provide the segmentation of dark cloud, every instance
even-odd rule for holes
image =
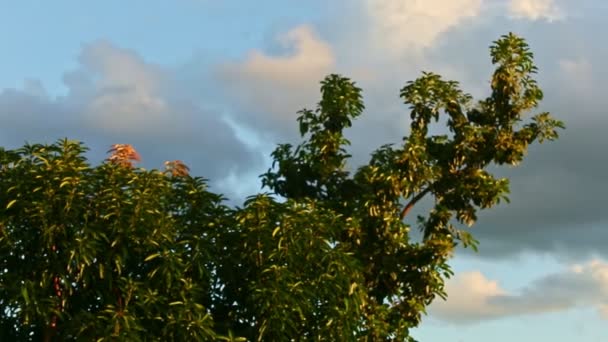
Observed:
[[[477,25],[460,27],[440,37],[436,48],[425,52],[427,57],[425,61],[415,59],[396,65],[387,65],[377,69],[376,77],[386,82],[375,82],[369,94],[375,110],[366,112],[350,134],[355,154],[360,156],[359,160],[365,160],[366,153],[382,143],[399,142],[399,137],[407,134],[407,108],[396,101],[399,84],[394,75],[404,75],[400,83],[417,76],[419,70],[435,71],[449,78],[461,81],[462,87],[479,98],[488,94],[490,77],[493,70],[489,57],[488,46],[501,35],[512,30],[526,38],[530,45],[540,69],[538,79],[545,92],[545,98],[539,111],[549,111],[565,122],[567,129],[561,132],[561,138],[556,142],[531,146],[529,155],[522,165],[515,168],[494,169],[497,175],[511,179],[511,204],[503,204],[480,215],[480,220],[471,232],[481,241],[479,257],[508,257],[522,253],[549,253],[568,258],[582,258],[597,254],[606,255],[605,245],[608,241],[608,212],[604,209],[608,183],[604,180],[608,171],[608,160],[605,152],[608,147],[608,118],[606,111],[608,104],[603,93],[603,81],[608,75],[608,68],[605,63],[608,51],[605,46],[595,43],[590,25],[603,25],[600,13],[585,12],[587,17],[574,16],[550,23],[519,21],[515,23],[504,17],[483,18]],[[418,209],[421,214],[429,206],[423,203]],[[387,70],[400,70],[392,76],[386,74]]]
[[[608,139],[605,133],[608,128],[608,118],[601,118],[603,104],[581,101],[571,94],[560,94],[572,102],[555,107],[554,112],[566,122],[567,128],[557,142],[532,148],[525,164],[518,169],[504,170],[499,173],[511,179],[511,204],[502,206],[483,215],[474,233],[483,241],[482,250],[484,255],[496,255],[527,251],[556,252],[584,256],[590,253],[606,253],[605,245],[608,241],[608,213],[605,209],[605,195],[608,191],[608,182],[604,179],[608,171],[608,160],[605,156],[608,145]],[[557,100],[553,103],[563,102]]]
[[[528,39],[540,70],[538,78],[545,93],[545,98],[539,110],[547,110],[566,123],[567,129],[561,132],[559,141],[543,145],[531,146],[529,156],[520,167],[497,170],[497,174],[511,179],[511,204],[502,205],[481,215],[480,221],[472,231],[481,242],[479,257],[506,257],[520,253],[554,253],[559,256],[580,258],[599,253],[606,255],[605,245],[608,241],[608,214],[604,208],[604,195],[608,189],[605,177],[608,172],[608,162],[606,158],[608,119],[605,109],[608,104],[602,90],[602,81],[608,73],[605,62],[608,52],[604,46],[594,44],[591,32],[579,29],[584,26],[581,18],[575,17],[549,25],[520,25],[517,32]],[[458,59],[463,58],[470,79],[481,83],[482,78],[479,69],[487,70],[491,68],[487,61],[483,62],[479,47],[473,49],[473,42],[463,37],[476,35],[465,31],[455,35],[452,41],[443,43],[441,50],[453,50]],[[600,24],[598,14],[589,13],[585,19],[590,23]],[[466,51],[474,51],[469,59],[465,59]],[[507,26],[500,22],[494,26],[502,27]],[[461,44],[465,47],[460,50],[455,48]],[[487,29],[494,31],[500,30],[494,27]]]
[[[351,141],[352,167],[365,163],[374,149],[385,143],[400,143],[403,136],[408,134],[408,109],[398,97],[399,90],[407,81],[419,76],[421,71],[434,71],[448,78],[460,81],[463,88],[479,98],[487,95],[493,67],[490,62],[488,46],[502,35],[512,31],[526,38],[535,54],[540,71],[538,78],[546,96],[540,110],[548,110],[568,125],[558,142],[532,146],[528,157],[520,167],[495,170],[497,174],[511,179],[511,204],[505,204],[482,214],[473,232],[481,242],[480,257],[506,257],[521,253],[547,252],[580,257],[595,253],[605,253],[604,245],[608,242],[608,214],[603,208],[608,185],[603,179],[608,170],[608,162],[604,157],[608,142],[605,132],[608,127],[608,119],[604,114],[606,106],[605,98],[601,92],[603,79],[608,69],[605,65],[606,48],[595,43],[589,32],[580,29],[585,21],[600,24],[601,15],[574,11],[561,2],[555,4],[573,14],[557,19],[538,16],[536,21],[513,19],[501,12],[505,7],[495,1],[479,10],[485,15],[477,17],[472,25],[456,25],[433,37],[435,46],[403,52],[400,59],[388,58],[369,48],[365,39],[359,41],[359,55],[351,57],[327,46],[346,46],[344,40],[329,43],[309,29],[300,28],[291,32],[293,48],[283,55],[272,55],[256,50],[241,62],[223,66],[221,83],[233,110],[232,115],[234,120],[267,137],[266,152],[270,152],[273,142],[297,141],[295,112],[303,107],[313,108],[319,97],[318,82],[325,72],[342,72],[356,80],[363,89],[367,110],[346,134]],[[337,39],[348,39],[348,34],[338,33],[331,36]],[[365,30],[360,28],[356,38],[365,37]],[[349,15],[362,15],[354,10]],[[367,20],[366,25],[372,25],[374,20]],[[421,213],[427,206],[418,207]]]

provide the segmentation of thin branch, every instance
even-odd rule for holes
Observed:
[[[423,198],[426,194],[430,192],[431,188],[430,186],[425,189],[412,198],[409,203],[405,206],[401,212],[400,217],[401,220],[403,220],[417,202]]]

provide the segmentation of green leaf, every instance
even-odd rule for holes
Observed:
[[[28,305],[30,304],[30,300],[28,292],[26,287],[24,286],[22,286],[21,291],[22,297],[24,298],[26,305]]]
[[[17,199],[14,199],[8,203],[6,207],[6,209],[10,209],[17,201]]]
[[[158,253],[154,253],[156,254],[152,254],[145,258],[144,261],[147,262],[152,260],[160,256],[162,254]]]

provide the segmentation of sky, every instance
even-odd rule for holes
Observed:
[[[608,145],[605,82],[608,72],[608,48],[601,38],[608,32],[608,3],[603,0],[340,0],[277,1],[196,0],[68,1],[0,0],[0,146],[15,148],[26,142],[49,143],[64,137],[85,141],[93,164],[102,160],[111,143],[130,143],[142,154],[144,168],[160,168],[164,160],[182,159],[195,175],[210,179],[214,190],[223,193],[235,203],[260,189],[258,176],[270,166],[269,154],[277,143],[297,141],[296,111],[314,107],[319,98],[319,81],[329,73],[339,73],[354,79],[363,90],[367,110],[346,134],[352,142],[353,166],[363,164],[377,146],[398,141],[408,133],[408,113],[398,96],[399,89],[426,70],[460,82],[463,88],[478,99],[488,94],[491,67],[488,45],[510,31],[527,39],[539,68],[538,80],[546,96],[539,108],[564,121],[567,127],[558,142],[531,147],[523,166],[495,171],[511,180],[511,201],[483,214],[472,232],[480,242],[479,253],[459,250],[452,263],[457,274],[447,282],[448,301],[436,300],[413,335],[422,341],[608,341],[608,211],[605,207],[608,184]]]

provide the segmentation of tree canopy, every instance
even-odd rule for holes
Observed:
[[[0,149],[0,308],[0,340],[160,340],[273,340],[412,340],[409,330],[420,323],[426,307],[438,296],[445,298],[444,282],[452,274],[448,262],[457,245],[476,247],[476,242],[465,227],[474,225],[479,210],[490,208],[507,199],[509,180],[495,177],[487,168],[493,165],[516,165],[522,161],[530,144],[555,139],[563,124],[546,112],[524,117],[538,106],[543,94],[533,77],[537,70],[526,41],[512,33],[494,42],[489,51],[496,69],[491,78],[491,94],[476,102],[454,82],[426,72],[400,89],[400,96],[409,108],[411,122],[409,133],[400,143],[381,146],[373,152],[368,163],[351,172],[347,164],[350,157],[343,133],[364,110],[361,89],[350,79],[332,73],[321,82],[321,99],[314,110],[300,110],[298,120],[302,141],[299,145],[280,144],[272,154],[274,164],[260,177],[267,192],[249,197],[241,207],[229,207],[222,196],[210,191],[204,178],[190,176],[187,166],[180,161],[165,162],[165,170],[148,170],[134,166],[140,157],[130,145],[114,145],[106,161],[94,167],[87,162],[84,144],[65,139],[49,145],[29,144],[14,150]],[[426,196],[434,203],[427,215],[410,218],[411,208]],[[428,127],[442,117],[447,124],[446,135],[431,135]],[[420,229],[423,237],[420,241],[412,239],[410,229]]]

